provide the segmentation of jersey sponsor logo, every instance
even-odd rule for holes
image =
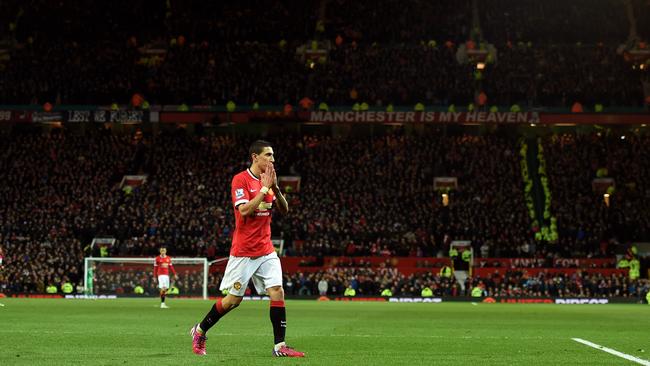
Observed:
[[[237,189],[236,188],[235,193],[236,198],[240,198],[244,197],[244,189]]]
[[[235,282],[233,286],[234,289],[238,291],[241,289],[242,285],[240,282]]]
[[[258,190],[254,189],[250,189],[249,191],[252,193],[256,192]]]

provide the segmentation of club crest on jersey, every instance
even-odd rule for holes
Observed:
[[[271,209],[272,207],[272,203],[266,202],[261,202],[257,209],[259,211],[267,211]]]
[[[237,199],[244,197],[244,189],[236,189],[235,191],[235,195]]]
[[[238,291],[240,290],[242,286],[240,282],[235,282],[233,286],[234,289]]]

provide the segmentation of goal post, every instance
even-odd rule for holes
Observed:
[[[84,293],[88,295],[94,295],[103,289],[95,287],[100,276],[104,278],[103,273],[98,275],[98,270],[102,270],[116,275],[106,277],[113,278],[118,278],[123,282],[129,284],[133,284],[136,279],[145,280],[151,282],[143,285],[150,285],[153,281],[153,267],[155,258],[97,257],[86,257],[84,260]],[[210,265],[207,258],[197,258],[173,257],[172,263],[179,275],[190,274],[193,281],[190,285],[191,288],[199,288],[202,295],[203,299],[208,299],[208,278]],[[122,283],[118,284],[110,284],[111,287],[122,285]],[[189,293],[190,289],[181,289]],[[180,278],[181,283],[184,278]],[[104,287],[109,285],[102,284]]]

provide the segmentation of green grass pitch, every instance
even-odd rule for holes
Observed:
[[[287,301],[288,326],[287,343],[308,354],[305,359],[276,359],[271,356],[272,335],[267,302],[246,302],[219,322],[208,334],[206,357],[192,355],[189,328],[203,317],[213,302],[197,300],[168,300],[171,309],[159,309],[156,299],[82,300],[0,299],[6,305],[0,308],[0,365],[337,365],[630,365],[634,363],[572,341],[573,336],[646,360],[650,359],[650,305],[559,305],[525,304],[415,303],[321,302],[301,300]]]

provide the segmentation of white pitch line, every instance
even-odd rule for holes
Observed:
[[[617,351],[613,349],[609,348],[593,343],[589,341],[578,338],[570,338],[575,341],[596,349],[606,352],[611,354],[628,360],[646,366],[650,366],[650,361],[645,360]]]

